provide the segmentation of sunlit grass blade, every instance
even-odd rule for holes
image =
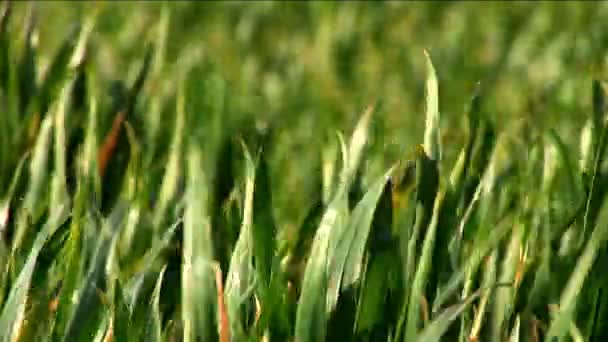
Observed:
[[[426,124],[424,136],[424,149],[426,154],[433,160],[441,160],[442,153],[440,139],[441,136],[440,131],[439,99],[438,88],[438,83],[435,69],[433,65],[428,51],[424,50],[426,65],[427,78],[426,83]]]
[[[214,322],[216,321],[215,306],[214,272],[212,267],[213,257],[212,235],[210,217],[208,212],[209,188],[203,166],[202,151],[193,143],[188,150],[187,157],[188,163],[187,174],[188,192],[186,196],[186,204],[184,224],[184,237],[182,275],[182,318],[184,326],[184,341],[188,342],[200,340],[212,340],[218,334]]]
[[[376,209],[379,200],[385,190],[385,186],[393,170],[392,167],[372,185],[363,198],[356,206],[351,215],[349,222],[349,226],[345,231],[338,244],[334,261],[335,265],[331,271],[340,273],[339,278],[340,279],[339,287],[343,289],[348,288],[358,281],[361,275],[361,271],[364,255]]]

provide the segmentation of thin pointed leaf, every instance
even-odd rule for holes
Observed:
[[[425,50],[424,51],[426,62],[427,75],[426,88],[426,126],[424,136],[424,149],[427,155],[433,160],[441,160],[441,155],[440,130],[439,125],[440,121],[439,114],[438,83],[435,69],[432,63],[429,53]]]

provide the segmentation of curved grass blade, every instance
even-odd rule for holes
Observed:
[[[19,332],[19,327],[24,322],[20,321],[24,318],[26,301],[27,301],[32,278],[39,254],[48,239],[60,225],[66,214],[64,206],[59,206],[53,212],[51,216],[42,229],[37,235],[29,254],[25,265],[21,270],[17,279],[12,287],[8,298],[4,304],[0,316],[0,341],[11,341]]]
[[[32,158],[29,170],[29,186],[24,198],[23,208],[32,214],[34,220],[38,217],[43,209],[44,197],[43,193],[45,182],[47,181],[48,171],[47,163],[48,163],[51,134],[53,127],[53,118],[50,115],[43,120],[34,150],[32,154]]]
[[[468,308],[473,301],[480,296],[480,290],[470,296],[462,303],[454,305],[446,309],[435,318],[417,337],[416,341],[425,342],[439,342],[454,320],[456,320],[461,313]]]
[[[349,227],[344,233],[337,247],[334,262],[336,266],[331,271],[339,273],[340,284],[339,288],[344,289],[349,287],[360,279],[363,259],[377,205],[380,198],[385,190],[385,187],[394,169],[391,168],[375,182],[356,206],[351,215],[349,222]]]
[[[157,342],[161,341],[162,334],[161,333],[161,321],[159,304],[159,300],[164,274],[166,270],[166,264],[161,270],[156,283],[151,299],[144,332],[141,340],[150,341],[157,341]]]

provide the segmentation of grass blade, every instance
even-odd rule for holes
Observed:
[[[438,83],[435,69],[433,65],[428,51],[424,50],[426,62],[427,75],[426,88],[426,126],[424,136],[424,149],[426,154],[433,160],[441,160],[441,155],[440,130],[439,126],[440,122],[439,112]]]
[[[158,277],[150,302],[149,310],[147,320],[145,327],[144,333],[142,337],[145,341],[154,341],[158,342],[161,341],[161,321],[159,305],[159,299],[161,290],[161,286],[163,282],[163,278],[166,270],[166,264],[162,269]]]
[[[469,307],[474,300],[481,295],[479,291],[470,296],[462,303],[454,305],[446,309],[435,318],[418,336],[416,341],[425,342],[430,342],[441,341],[441,339],[453,321],[457,319],[460,314]]]
[[[4,305],[0,314],[0,341],[12,341],[19,333],[19,326],[23,324],[22,320],[25,313],[25,308],[32,277],[37,261],[39,255],[48,238],[61,223],[62,219],[65,218],[65,207],[57,207],[41,231],[37,234],[36,239],[27,259],[26,263],[22,269]]]
[[[216,317],[214,308],[216,292],[214,288],[215,277],[212,267],[213,257],[212,236],[208,206],[209,189],[202,166],[202,151],[193,144],[188,151],[188,167],[187,171],[188,189],[184,225],[184,239],[182,273],[182,316],[184,327],[184,342],[192,342],[200,339],[207,340],[215,340],[217,333],[214,322]]]
[[[422,253],[417,267],[409,297],[407,321],[406,325],[405,336],[405,341],[412,341],[417,338],[420,313],[420,302],[424,294],[429,273],[431,269],[431,263],[438,226],[439,217],[445,195],[445,192],[439,192],[436,198],[432,214],[432,218],[425,236],[422,249]],[[421,339],[425,341],[426,339]]]

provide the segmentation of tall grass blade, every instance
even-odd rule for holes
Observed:
[[[206,176],[203,170],[203,163],[202,151],[193,144],[189,149],[187,155],[188,164],[187,173],[188,192],[186,196],[186,204],[184,224],[184,237],[182,275],[182,316],[184,327],[184,342],[191,342],[201,340],[212,340],[217,334],[214,323],[216,319],[215,310],[215,302],[214,275],[212,267],[213,257],[212,235],[209,215],[208,211],[209,189]]]
[[[409,298],[407,320],[405,334],[405,341],[411,341],[416,340],[419,329],[420,303],[424,295],[429,273],[432,267],[431,262],[438,226],[439,217],[445,196],[445,192],[439,192],[436,198],[432,214],[432,218],[425,236],[422,248],[422,252],[416,270]]]

